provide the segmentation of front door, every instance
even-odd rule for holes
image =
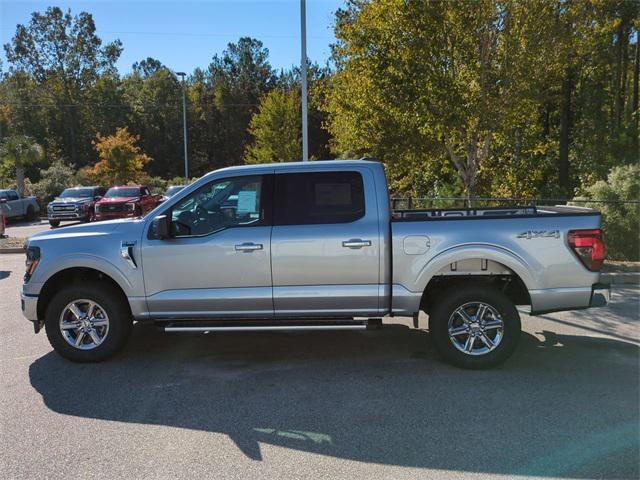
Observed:
[[[370,170],[364,168],[350,171],[323,171],[316,169],[312,171],[296,173],[275,173],[274,225],[272,235],[272,267],[275,316],[295,316],[301,314],[317,316],[361,316],[378,314],[380,246],[375,192],[364,188],[363,176],[369,176],[367,184],[374,185]]]
[[[271,176],[254,175],[230,177],[213,181],[181,199],[166,211],[170,215],[172,236],[165,240],[144,239],[143,258],[143,269],[148,308],[154,318],[256,317],[255,318],[273,317],[270,253],[271,222],[266,213],[265,200],[273,195],[268,180]]]

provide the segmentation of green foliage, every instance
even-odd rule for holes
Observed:
[[[249,132],[255,141],[247,147],[245,158],[245,163],[266,163],[299,160],[301,155],[301,123],[300,96],[297,90],[283,91],[276,89],[263,96],[259,109],[252,118],[250,123]]]
[[[76,185],[75,170],[72,165],[68,165],[61,160],[56,160],[47,168],[40,171],[40,181],[33,183],[29,186],[29,191],[32,195],[36,196],[41,204],[45,204],[49,202],[58,195],[65,189]]]
[[[26,166],[37,162],[42,159],[44,154],[41,146],[31,137],[24,135],[18,135],[5,138],[0,145],[0,161],[4,164],[6,168],[14,168],[16,173],[16,182],[18,193],[23,194],[25,190],[24,175],[24,171]]]
[[[603,227],[607,251],[607,258],[618,260],[640,260],[640,202],[640,164],[614,167],[610,172],[606,181],[602,180],[596,182],[585,190],[585,196],[576,198],[580,200],[590,199],[597,200],[603,200],[611,202],[632,201],[637,203],[591,203],[581,204],[600,211],[602,215]]]

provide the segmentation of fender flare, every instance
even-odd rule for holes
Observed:
[[[429,283],[432,279],[441,269],[454,262],[469,259],[485,259],[494,261],[503,265],[511,270],[514,274],[518,276],[528,290],[536,289],[536,282],[534,277],[531,273],[532,269],[523,258],[513,252],[498,246],[489,244],[467,244],[453,247],[437,254],[424,265],[418,274],[415,285],[418,287],[420,292],[424,292]]]
[[[53,276],[64,270],[76,268],[87,268],[95,270],[109,276],[121,289],[127,297],[136,295],[133,285],[127,276],[115,265],[101,257],[88,254],[69,254],[56,258],[55,269],[46,272],[46,280],[42,283],[43,287]]]

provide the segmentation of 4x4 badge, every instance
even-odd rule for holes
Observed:
[[[559,230],[542,230],[538,231],[531,230],[520,233],[517,238],[527,239],[546,238],[560,238],[560,234]]]

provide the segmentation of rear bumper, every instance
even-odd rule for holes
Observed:
[[[606,306],[610,301],[611,293],[610,284],[596,284],[592,286],[592,293],[590,301],[589,307],[599,307]]]
[[[560,311],[577,310],[595,307],[601,307],[606,305],[610,299],[610,285],[597,283],[589,287],[569,288],[530,290],[529,292],[531,299],[531,314],[536,315]]]

